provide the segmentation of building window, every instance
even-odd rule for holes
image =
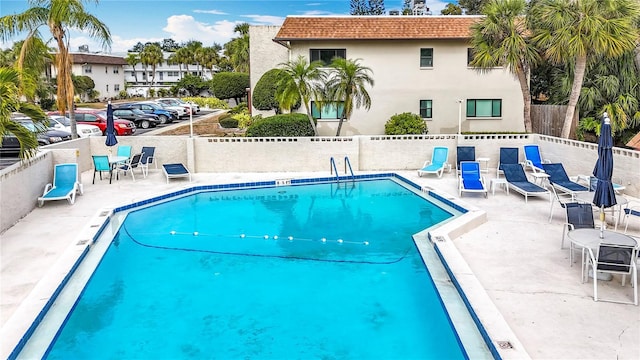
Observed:
[[[163,71],[159,71],[161,72],[158,72],[159,76],[159,80],[161,81],[163,80],[163,76],[164,72]]]
[[[105,66],[105,74],[109,73],[108,72],[108,66]]]
[[[113,72],[114,74],[118,74],[119,72],[119,68],[117,67],[113,67]]]
[[[334,58],[339,58],[346,59],[346,49],[310,49],[310,56],[311,62],[316,61],[322,61],[325,65],[330,65]]]
[[[120,91],[120,84],[115,84],[114,87],[114,91]]]
[[[108,94],[109,90],[109,86],[107,83],[106,87],[106,91]]]
[[[167,77],[168,76],[178,77],[179,76],[179,72],[177,71],[168,71],[167,73]]]
[[[344,110],[344,106],[343,102],[332,103],[324,104],[320,109],[313,100],[311,103],[311,110],[312,116],[318,119],[340,119],[341,114]]]
[[[421,48],[420,51],[420,66],[421,68],[428,67],[433,67],[433,49],[431,48]]]
[[[467,108],[466,117],[489,117],[493,118],[497,117],[501,117],[501,111],[502,99],[471,99],[467,101]]]
[[[472,66],[471,63],[472,62],[475,55],[474,49],[472,48],[467,48],[467,64],[468,66]]]
[[[432,100],[420,100],[420,114],[421,118],[426,118],[431,119],[432,117]]]
[[[85,65],[83,66],[84,70],[84,73],[92,73],[92,66],[90,65]]]

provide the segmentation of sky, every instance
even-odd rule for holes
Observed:
[[[171,38],[179,43],[195,40],[202,42],[203,46],[211,46],[215,43],[222,45],[238,35],[232,31],[236,25],[244,22],[254,25],[281,25],[285,18],[290,15],[309,16],[349,15],[350,0],[211,0],[207,1],[179,0],[100,0],[97,5],[92,1],[85,1],[85,11],[97,17],[109,28],[112,40],[111,49],[104,49],[94,40],[85,34],[78,32],[71,32],[70,43],[70,51],[77,51],[79,45],[89,45],[90,52],[102,52],[122,55],[139,42],[160,42],[164,39]],[[30,7],[28,0],[0,0],[0,16],[21,13]],[[449,1],[426,0],[426,4],[435,16],[439,14]],[[385,0],[385,10],[402,9],[403,0]],[[4,43],[0,42],[0,48],[9,48],[13,42],[24,39],[26,35],[22,34]],[[51,39],[50,33],[43,27],[41,32],[45,40]]]

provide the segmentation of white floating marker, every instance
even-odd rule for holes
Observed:
[[[294,240],[293,239],[293,236],[289,236],[288,239],[290,241]]]
[[[369,245],[369,242],[368,241],[364,241],[363,245],[364,244],[365,245]]]
[[[338,239],[337,242],[341,244],[343,243],[343,240],[342,239]]]
[[[194,232],[193,233],[194,236],[198,236],[200,234],[196,231]]]
[[[171,235],[175,235],[176,233],[177,232],[173,230],[171,231],[170,232]]]
[[[264,235],[264,239],[269,239],[269,236],[268,235]]]
[[[321,238],[321,241],[324,243],[326,243],[326,238]]]
[[[246,235],[244,234],[240,234],[240,238],[245,238]]]
[[[275,241],[276,239],[277,241],[278,237],[276,234],[273,238],[274,238]]]

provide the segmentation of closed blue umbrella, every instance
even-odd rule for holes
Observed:
[[[118,142],[116,136],[115,128],[114,123],[113,109],[110,101],[107,106],[107,119],[106,134],[106,138],[105,145],[110,147],[116,145]]]
[[[614,190],[612,182],[613,164],[613,155],[612,151],[613,143],[611,132],[610,120],[606,111],[603,116],[598,144],[598,159],[594,169],[593,174],[598,180],[594,195],[593,204],[600,207],[601,230],[600,237],[603,238],[604,218],[604,209],[611,207],[617,204]]]

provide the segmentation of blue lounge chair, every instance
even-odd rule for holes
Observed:
[[[46,185],[42,196],[38,198],[38,206],[42,207],[45,201],[58,200],[68,200],[70,204],[74,204],[76,193],[79,192],[82,194],[82,187],[78,179],[78,165],[74,163],[55,164],[54,171],[53,182]]]
[[[525,163],[525,167],[529,168],[534,172],[544,172],[542,164],[551,162],[547,160],[543,160],[538,145],[524,145]]]
[[[480,193],[484,193],[486,199],[488,192],[485,181],[480,172],[480,163],[475,161],[463,161],[459,163],[461,172],[459,180],[459,196],[462,196],[462,192]]]
[[[589,188],[577,183],[570,180],[562,164],[563,163],[550,163],[546,164],[542,164],[544,170],[549,176],[548,180],[551,185],[556,189],[561,191],[572,195],[576,192],[589,191]]]
[[[424,164],[422,168],[418,170],[418,174],[420,178],[424,174],[437,174],[440,178],[442,175],[445,167],[448,167],[450,172],[451,167],[447,164],[448,158],[448,147],[434,147],[434,149],[431,160],[427,160]]]
[[[475,146],[458,146],[457,149],[456,169],[458,174],[460,174],[461,166],[460,168],[460,163],[463,161],[476,161],[475,152]]]
[[[525,202],[527,202],[529,196],[537,196],[548,195],[549,191],[529,181],[522,166],[518,164],[503,164],[503,169],[509,188],[525,196]]]
[[[176,178],[188,177],[191,182],[191,175],[187,168],[183,164],[179,163],[174,163],[172,164],[163,164],[163,170],[165,174],[167,179],[167,184],[169,181],[169,179]]]
[[[499,163],[497,169],[496,177],[500,178],[500,174],[503,174],[503,170],[502,165],[505,164],[519,164],[519,148],[501,147],[500,150]]]

